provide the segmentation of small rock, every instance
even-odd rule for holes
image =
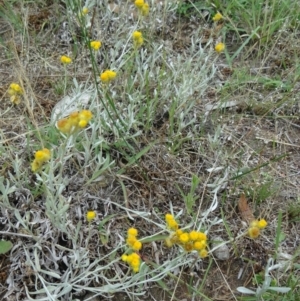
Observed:
[[[229,258],[229,249],[227,245],[222,243],[224,243],[224,240],[220,237],[214,237],[211,239],[215,242],[212,243],[212,247],[213,249],[217,247],[218,247],[217,249],[213,251],[214,256],[218,259],[221,260],[228,260]]]

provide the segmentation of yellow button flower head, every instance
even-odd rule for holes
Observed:
[[[101,81],[104,83],[109,83],[111,80],[115,79],[116,75],[117,77],[117,73],[111,70],[105,70],[100,76]]]
[[[213,21],[216,22],[222,19],[223,17],[221,13],[219,12],[217,12],[213,17]]]
[[[137,7],[139,11],[142,16],[147,16],[149,13],[149,4],[143,0],[135,0],[135,2],[134,2],[136,7]]]
[[[10,101],[14,104],[19,104],[21,99],[20,100],[20,95],[24,94],[23,93],[23,89],[22,89],[19,84],[15,83],[11,83],[8,90],[8,94],[10,95]]]
[[[141,242],[137,240],[132,246],[132,249],[135,251],[139,251],[142,247],[142,243]]]
[[[204,258],[208,256],[208,251],[206,249],[202,249],[199,253],[199,256],[202,258]]]
[[[215,47],[215,51],[219,53],[223,52],[225,48],[225,44],[220,42],[221,43],[217,43]]]
[[[90,10],[86,7],[85,6],[82,10],[82,14],[85,15],[87,15],[89,11]]]
[[[142,247],[142,243],[137,239],[138,231],[137,229],[132,227],[127,230],[127,237],[126,241],[127,245],[135,251],[139,251]]]
[[[98,50],[99,50],[101,46],[101,42],[96,40],[95,41],[91,41],[90,44],[91,48],[92,48],[97,51]]]
[[[133,271],[137,273],[139,270],[141,262],[140,256],[136,253],[132,253],[128,255],[124,254],[123,254],[121,258],[122,260],[123,261],[129,264]]]
[[[43,163],[49,160],[51,156],[50,150],[46,148],[45,148],[41,150],[40,150],[35,153],[35,160],[36,160]]]
[[[51,157],[51,153],[49,149],[45,148],[41,150],[40,150],[35,153],[35,158],[31,164],[31,168],[33,172],[35,172],[39,170],[45,162],[47,162]]]
[[[71,129],[72,126],[67,118],[63,118],[63,119],[58,120],[57,125],[58,129],[63,133],[66,134],[70,133]]]
[[[134,31],[132,35],[133,40],[135,48],[137,48],[143,45],[144,40],[141,32],[139,31]]]
[[[66,65],[71,63],[72,61],[73,60],[69,57],[64,55],[63,56],[62,55],[60,59],[61,63],[62,63]]]
[[[193,246],[195,250],[200,250],[205,249],[207,245],[206,245],[205,241],[195,241]]]
[[[202,232],[198,232],[198,240],[200,241],[204,240],[205,242],[207,239],[207,238],[206,234]]]
[[[21,98],[17,95],[11,95],[10,100],[14,105],[18,105],[21,101]]]
[[[148,16],[149,12],[149,4],[148,3],[144,3],[144,4],[140,10],[141,14],[144,16]]]
[[[96,218],[96,212],[91,210],[89,210],[88,212],[87,210],[86,217],[87,221],[90,222]]]
[[[171,238],[169,237],[165,239],[165,243],[168,248],[169,246],[169,248],[173,246],[174,243],[173,242]]]
[[[170,230],[176,231],[178,228],[178,224],[173,216],[174,215],[168,214],[166,214],[165,217],[166,222],[167,226]]]
[[[141,9],[145,3],[144,0],[135,0],[135,2],[134,3],[137,8]]]
[[[82,110],[82,111],[78,113],[78,126],[81,128],[85,128],[90,120],[91,120],[92,116],[93,116],[91,111],[87,110]]]
[[[85,128],[87,126],[88,122],[85,120],[81,120],[78,122],[78,126],[81,128]]]
[[[9,87],[9,91],[7,92],[11,95],[16,94],[23,94],[23,91],[19,84],[15,83],[11,83]]]
[[[251,227],[248,229],[248,233],[250,237],[250,238],[254,239],[258,237],[260,234],[260,229],[258,227],[254,226],[255,227]]]
[[[189,237],[188,233],[182,233],[179,237],[180,242],[183,243],[187,243],[189,241]]]
[[[138,230],[135,228],[129,228],[127,232],[128,236],[131,236],[129,235],[133,236],[137,236],[138,234]]]
[[[127,245],[131,247],[134,245],[137,240],[136,236],[129,235],[126,240]]]
[[[199,236],[197,231],[191,231],[189,234],[190,240],[195,241],[198,239],[198,235]]]
[[[258,228],[260,229],[264,229],[267,225],[268,224],[266,220],[264,219],[262,219],[258,221],[257,224]]]

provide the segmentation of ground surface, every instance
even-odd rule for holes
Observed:
[[[62,189],[43,186],[38,176],[30,171],[30,163],[37,148],[53,146],[58,151],[63,140],[54,126],[49,129],[53,108],[66,95],[72,92],[74,78],[87,86],[93,82],[92,73],[93,68],[78,25],[64,2],[50,1],[15,5],[15,13],[9,11],[10,4],[2,2],[1,13],[14,15],[15,19],[0,15],[0,65],[1,159],[0,179],[5,187],[14,187],[5,199],[2,189],[0,228],[0,238],[10,240],[14,246],[10,253],[0,255],[0,294],[4,300],[28,300],[28,291],[36,300],[87,300],[94,295],[84,287],[103,287],[102,277],[85,279],[78,277],[86,267],[81,266],[75,257],[86,258],[89,266],[116,248],[130,226],[138,228],[142,237],[148,237],[162,230],[160,226],[171,205],[175,213],[182,212],[179,223],[190,224],[211,206],[214,195],[219,203],[203,224],[212,243],[214,236],[229,242],[229,258],[221,261],[213,253],[205,259],[184,265],[166,275],[163,282],[143,282],[140,286],[103,293],[99,300],[149,300],[236,300],[242,296],[236,289],[240,286],[257,288],[253,276],[263,272],[269,258],[276,258],[278,263],[286,263],[285,267],[271,274],[279,286],[291,285],[288,279],[291,274],[299,281],[300,227],[300,144],[299,27],[281,29],[274,33],[274,42],[269,46],[262,46],[262,41],[258,39],[249,42],[229,65],[224,54],[208,56],[208,67],[214,66],[214,73],[203,92],[193,91],[186,99],[193,99],[193,109],[186,113],[185,122],[195,119],[190,125],[170,135],[173,123],[179,122],[179,114],[173,118],[168,102],[157,106],[150,128],[141,121],[130,129],[131,138],[126,134],[126,144],[113,132],[100,131],[106,142],[101,154],[108,156],[113,164],[95,179],[95,165],[85,165],[83,148],[63,166],[62,179],[71,178]],[[148,53],[162,44],[166,52],[155,63],[155,68],[171,65],[178,55],[197,63],[193,42],[211,54],[214,44],[226,36],[226,52],[232,56],[248,37],[224,29],[229,19],[216,24],[211,21],[213,10],[189,8],[185,13],[177,9],[166,10],[167,4],[156,2],[151,4],[156,18],[146,20],[143,29],[147,28]],[[126,27],[132,30],[138,18],[132,5],[122,6],[110,4],[110,14],[104,13],[105,7],[101,5],[93,11],[92,27],[88,30],[92,36],[102,41],[101,53],[96,55],[96,64],[100,70],[118,66],[118,58],[122,56],[122,48],[111,51],[119,39],[126,35]],[[256,241],[241,235],[248,226],[238,202],[243,192],[255,218],[266,218],[269,226]],[[38,260],[42,269],[49,271],[44,278],[50,286],[67,280],[66,272],[69,268],[74,281],[72,290],[53,299],[37,291],[43,287],[37,266]],[[144,261],[159,264],[176,256],[176,250],[168,251],[161,239],[144,245],[141,255]],[[123,87],[129,81],[130,67],[123,65],[113,95],[117,110],[128,99]],[[167,89],[162,78],[161,86],[150,75],[144,90],[153,98],[163,99]],[[11,82],[19,82],[26,92],[20,105],[10,105],[7,90]],[[46,206],[47,197],[57,200],[54,204],[68,200],[68,212],[51,217],[50,211],[59,212]],[[191,189],[192,175],[197,175],[200,181],[194,192],[194,202],[189,210],[179,189],[186,195]],[[127,272],[125,264],[116,262],[102,275],[112,278]],[[65,72],[58,60],[63,53],[74,57],[74,64],[67,67],[68,77],[64,90]],[[97,219],[89,227],[85,220],[85,212],[89,209],[97,211]],[[131,165],[132,148],[138,155],[146,146],[150,147]],[[56,223],[66,225],[73,235],[78,234],[78,240],[71,238],[63,227],[55,227]],[[135,94],[140,84],[138,74],[130,91]],[[97,227],[105,217],[109,217],[100,233]],[[120,247],[111,259],[122,255]],[[193,76],[183,70],[178,71],[185,77]],[[132,292],[146,293],[142,296],[132,296]],[[97,265],[107,264],[107,259],[103,258]],[[295,296],[299,290],[296,284],[293,288]],[[131,219],[126,210],[133,210]],[[171,99],[175,90],[165,97]],[[282,300],[274,295],[272,300]],[[217,224],[212,220],[223,220]],[[112,38],[117,31],[118,38]],[[75,228],[80,224],[79,233]]]

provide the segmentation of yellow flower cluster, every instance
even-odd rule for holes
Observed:
[[[175,219],[173,215],[171,214],[166,214],[165,217],[166,223],[168,227],[168,229],[169,229],[173,231],[179,230],[177,229],[179,228],[178,224]]]
[[[143,0],[135,0],[135,5],[138,9],[141,15],[143,16],[147,16],[149,13],[149,4]]]
[[[255,220],[250,223],[250,226],[248,230],[248,235],[249,233],[250,238],[254,239],[258,237],[260,234],[260,230],[264,229],[267,225],[267,223],[265,219],[261,219],[259,220]]]
[[[136,48],[138,48],[143,45],[144,40],[143,37],[142,33],[139,31],[134,31],[132,35],[134,46]]]
[[[90,44],[91,48],[92,48],[96,51],[100,49],[101,45],[101,42],[97,40],[93,41],[91,41]]]
[[[90,222],[96,218],[96,212],[91,210],[89,210],[88,212],[87,210],[86,217],[87,221]]]
[[[72,61],[73,60],[69,57],[64,55],[62,56],[61,56],[60,60],[62,64],[66,65],[71,63]]]
[[[134,251],[138,251],[142,248],[142,244],[137,238],[138,234],[138,230],[135,228],[129,228],[127,232],[127,237],[126,242],[129,247]],[[141,262],[140,256],[137,253],[133,252],[131,254],[127,255],[128,254],[123,254],[122,256],[122,260],[130,265],[130,266],[134,272],[138,272]]]
[[[129,228],[127,232],[127,237],[126,242],[129,247],[133,250],[135,251],[139,251],[142,247],[142,243],[137,239],[138,232],[137,229],[133,228]]]
[[[220,21],[223,17],[221,13],[218,12],[214,15],[213,20],[215,22]]]
[[[19,104],[20,102],[20,95],[24,94],[23,93],[23,91],[19,84],[15,83],[11,83],[8,90],[8,94],[10,95],[10,101],[14,104]]]
[[[68,118],[65,118],[61,119],[57,122],[57,126],[60,131],[66,134],[71,134],[75,132],[80,129],[85,128],[90,120],[91,120],[93,116],[90,110],[83,110],[79,112],[74,112],[70,114]]]
[[[225,49],[225,44],[220,42],[221,43],[217,43],[215,47],[215,51],[219,53],[223,52]]]
[[[102,74],[101,72],[100,78],[103,83],[108,83],[112,80],[117,76],[117,73],[111,70],[105,70]]]
[[[50,159],[51,155],[51,153],[49,149],[45,148],[41,150],[40,150],[35,153],[35,158],[31,164],[31,168],[33,172],[35,172],[39,170],[45,162],[46,162]]]
[[[121,258],[124,262],[128,263],[129,265],[135,273],[139,272],[140,265],[141,263],[141,259],[139,255],[136,253],[134,252],[128,255],[124,254],[123,254]]]
[[[202,259],[208,255],[207,246],[207,237],[205,233],[196,231],[185,232],[179,228],[177,223],[174,218],[172,214],[166,214],[165,218],[167,226],[173,232],[165,241],[167,246],[172,247],[175,243],[181,246],[188,252],[194,251],[194,250],[198,252],[199,255]]]

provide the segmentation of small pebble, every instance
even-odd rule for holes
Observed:
[[[227,245],[222,243],[224,243],[224,240],[220,237],[214,237],[213,236],[212,241],[214,241],[212,244],[212,248],[214,248],[218,246],[219,245],[223,244],[223,245],[217,248],[213,253],[216,258],[220,260],[228,260],[229,258],[229,249]]]

